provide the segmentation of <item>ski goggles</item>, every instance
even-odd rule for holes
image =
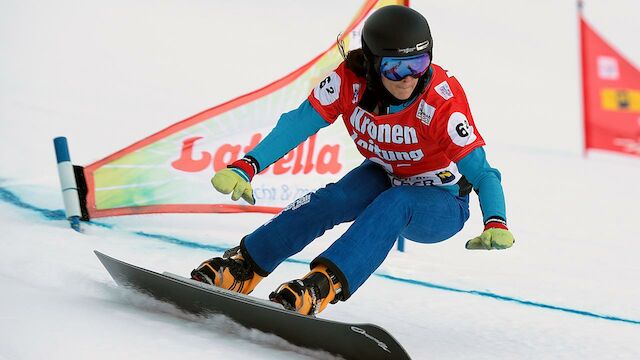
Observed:
[[[408,76],[411,76],[417,78],[421,77],[427,70],[431,62],[429,54],[425,52],[425,54],[409,57],[382,57],[380,64],[380,73],[389,80],[398,81],[403,79]]]

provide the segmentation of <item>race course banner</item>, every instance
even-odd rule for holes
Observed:
[[[308,63],[284,77],[260,89],[204,111],[158,132],[84,168],[87,189],[86,210],[90,218],[121,215],[152,213],[219,212],[276,212],[303,195],[339,178],[363,161],[340,120],[327,127],[308,139],[252,180],[256,205],[251,206],[242,200],[235,202],[214,190],[210,182],[214,173],[243,156],[259,143],[276,124],[281,114],[297,108],[308,96],[312,88],[322,81],[343,59],[339,46],[335,44]],[[339,38],[346,50],[360,47],[360,35],[365,18],[377,8],[392,4],[408,5],[408,1],[382,1],[370,0],[365,3]]]

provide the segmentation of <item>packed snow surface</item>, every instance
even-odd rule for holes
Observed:
[[[80,233],[72,231],[64,217],[51,139],[61,135],[68,136],[74,163],[86,165],[180,120],[282,77],[327,48],[359,8],[360,1],[276,2],[153,1],[6,1],[0,7],[0,266],[0,359],[254,359],[333,359],[329,354],[295,347],[274,336],[238,326],[224,317],[198,318],[138,294],[117,287],[93,254],[93,249],[146,268],[186,275],[204,259],[218,255],[272,216],[264,214],[145,215],[95,220]],[[412,1],[412,5],[431,19],[438,62],[454,69],[467,91],[478,127],[487,140],[489,161],[502,171],[510,225],[517,244],[505,251],[466,251],[463,244],[482,230],[480,209],[474,196],[471,217],[465,229],[448,241],[431,246],[408,242],[405,253],[393,250],[374,276],[347,302],[332,305],[320,316],[338,321],[379,324],[393,334],[414,359],[640,359],[640,231],[638,227],[640,159],[608,154],[582,156],[575,2],[567,1],[496,1],[477,9],[466,1]],[[611,3],[586,1],[591,20],[637,64],[640,58],[634,34],[640,33],[637,23],[619,14],[640,13],[634,0]],[[306,274],[308,263],[346,229],[347,224],[331,230],[264,280],[254,294],[263,298],[279,284]],[[540,14],[545,16],[547,27],[540,27]],[[495,66],[489,77],[487,66]]]

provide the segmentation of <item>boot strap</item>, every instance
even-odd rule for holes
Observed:
[[[238,246],[228,249],[223,253],[222,258],[227,259],[228,259],[235,255],[240,254],[240,246]]]

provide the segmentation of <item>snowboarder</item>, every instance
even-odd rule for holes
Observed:
[[[459,82],[441,67],[433,63],[433,41],[428,23],[420,13],[408,7],[393,5],[380,8],[366,20],[362,32],[362,48],[348,52],[343,62],[327,77],[317,85],[299,108],[282,115],[274,129],[252,151],[215,174],[211,181],[216,190],[255,205],[251,184],[252,178],[322,128],[331,124],[341,115],[351,137],[366,160],[339,180],[295,201],[274,218],[243,238],[238,246],[222,255],[205,261],[191,273],[193,279],[245,294],[249,293],[284,260],[295,254],[335,225],[353,221],[349,229],[311,263],[311,271],[302,278],[281,285],[270,295],[271,299],[298,313],[309,315],[317,314],[329,304],[347,300],[381,264],[400,235],[418,243],[436,243],[450,238],[461,230],[469,215],[469,195],[473,187],[478,194],[485,226],[482,234],[466,243],[466,249],[504,249],[512,246],[514,238],[507,227],[505,205],[500,173],[487,162],[482,138],[473,120],[465,94]]]

